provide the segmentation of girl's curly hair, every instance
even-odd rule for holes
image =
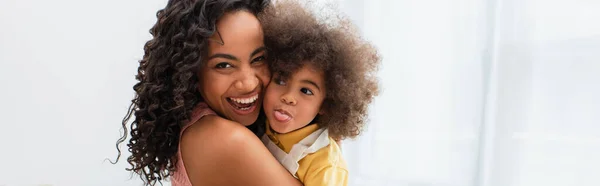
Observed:
[[[189,118],[194,107],[203,100],[197,89],[198,79],[197,73],[202,63],[207,47],[207,40],[216,30],[216,22],[224,13],[242,10],[258,15],[270,2],[266,0],[169,0],[165,8],[157,12],[157,21],[150,31],[153,37],[144,46],[144,55],[138,68],[136,78],[138,82],[133,87],[136,94],[122,122],[124,131],[123,135],[117,142],[118,157],[114,163],[118,161],[121,155],[119,144],[125,141],[127,137],[127,129],[126,124],[133,113],[134,119],[130,126],[131,139],[127,145],[131,155],[126,159],[132,167],[126,170],[139,174],[146,185],[154,185],[172,174],[175,169],[181,126]]]
[[[362,38],[350,20],[338,12],[334,8],[328,11],[320,11],[321,15],[326,15],[322,19],[308,9],[310,2],[303,4],[297,1],[283,0],[278,0],[274,6],[268,8],[259,17],[263,26],[265,37],[265,44],[268,48],[271,62],[271,72],[278,73],[283,79],[287,78],[304,65],[311,65],[317,69],[323,70],[326,89],[326,96],[323,103],[324,114],[320,115],[316,120],[320,126],[329,129],[330,136],[335,139],[341,139],[358,136],[367,120],[368,106],[378,93],[378,81],[376,77],[376,72],[380,63],[380,59],[375,47]]]

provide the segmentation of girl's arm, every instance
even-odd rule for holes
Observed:
[[[191,182],[195,186],[210,185],[250,185],[270,186],[283,185],[298,186],[302,185],[299,181],[294,178],[270,153],[258,138],[249,130],[238,123],[216,116],[205,116],[195,124],[189,127],[182,136],[181,145],[181,153],[188,176]]]

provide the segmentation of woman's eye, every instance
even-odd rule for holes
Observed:
[[[232,67],[229,63],[223,62],[221,63],[219,63],[214,67],[219,68],[221,69],[222,68],[228,68]]]
[[[309,95],[314,95],[312,91],[306,88],[302,88],[301,91],[303,93]]]
[[[264,56],[260,56],[258,57],[253,59],[252,62],[253,63],[258,62],[262,62],[266,59],[265,58]]]

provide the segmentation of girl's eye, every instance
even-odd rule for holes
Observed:
[[[309,95],[314,95],[312,91],[306,88],[302,88],[301,91],[303,93]]]
[[[225,68],[229,68],[233,66],[231,65],[230,64],[225,62],[220,62],[222,63],[218,63],[215,67],[221,69]]]
[[[275,81],[275,83],[279,85],[286,85],[285,81],[281,80],[283,79],[277,78],[273,80]]]

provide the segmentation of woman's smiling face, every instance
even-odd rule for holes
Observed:
[[[247,126],[255,122],[261,109],[264,89],[270,80],[270,74],[265,56],[266,52],[264,45],[264,35],[259,21],[253,14],[246,11],[238,11],[227,13],[217,22],[216,27],[218,31],[208,40],[208,49],[204,64],[201,68],[199,74],[199,90],[205,102],[216,112],[226,118],[240,123]]]

